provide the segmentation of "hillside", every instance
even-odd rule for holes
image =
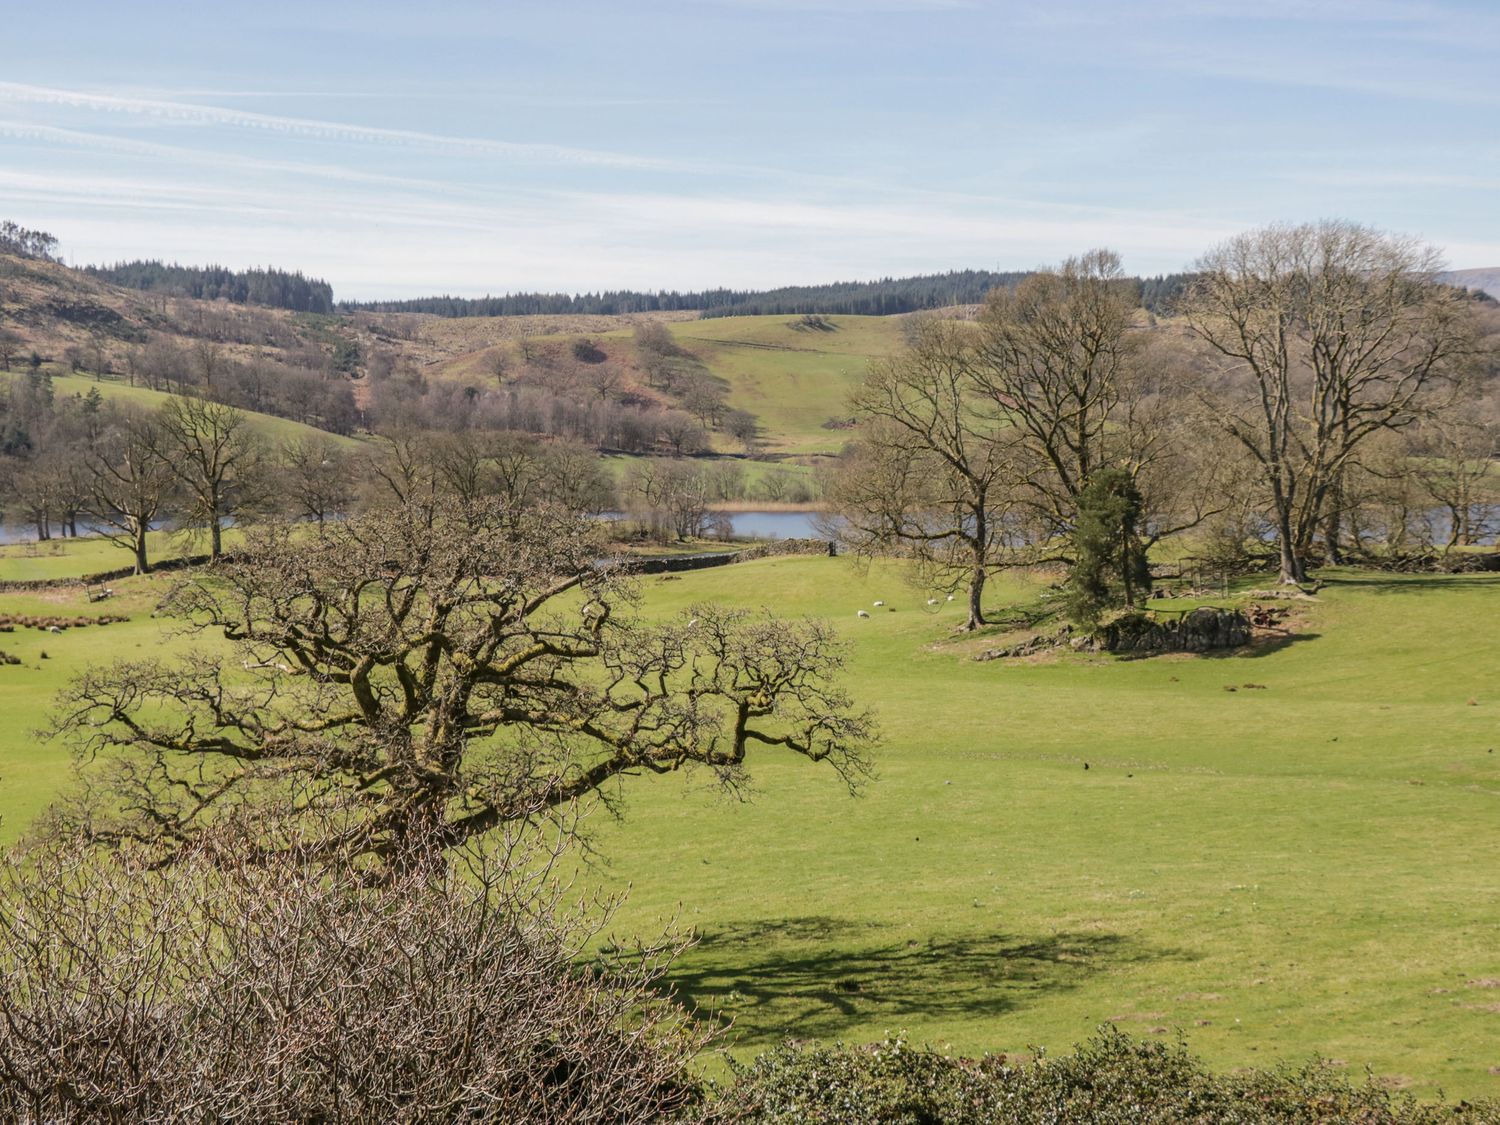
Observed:
[[[729,386],[729,405],[757,414],[781,451],[800,453],[836,453],[846,442],[847,396],[872,361],[901,348],[903,317],[833,316],[821,318],[824,328],[809,328],[797,317],[755,315],[672,325],[673,336]]]
[[[140,407],[148,410],[160,407],[172,396],[170,392],[131,384],[122,377],[113,375],[96,378],[92,375],[51,372],[52,384],[56,395],[60,397],[69,395],[86,396],[94,389],[106,400]],[[345,448],[357,448],[361,443],[359,438],[329,433],[304,423],[246,409],[245,414],[256,431],[272,443],[284,443],[316,437],[323,438]],[[23,377],[20,371],[0,372],[0,380],[13,380]]]
[[[685,377],[704,376],[718,387],[728,409],[752,413],[760,423],[759,449],[766,454],[800,456],[836,453],[846,441],[847,395],[872,361],[901,347],[903,317],[823,316],[813,328],[797,316],[752,316],[698,320],[682,314],[644,314],[631,317],[472,318],[423,321],[414,326],[412,352],[431,354],[421,371],[430,378],[480,388],[539,386],[577,388],[608,373],[614,398],[671,409],[689,401],[688,395],[658,386],[634,337],[634,326],[645,319],[664,322],[679,352],[672,361]],[[741,445],[725,433],[713,434],[713,446],[719,452],[739,452]],[[584,341],[593,349],[588,362],[574,360],[571,348]]]
[[[139,291],[50,261],[0,255],[0,331],[10,335],[11,370],[23,369],[33,352],[56,374],[58,390],[83,393],[94,384],[107,396],[147,399],[176,385],[211,383],[234,404],[263,415],[267,431],[288,433],[308,424],[339,433],[391,421],[392,408],[369,414],[375,387],[392,379],[411,385],[497,390],[522,388],[660,410],[692,409],[681,387],[654,380],[634,338],[637,326],[650,322],[666,324],[679,352],[671,362],[700,387],[706,379],[727,410],[748,411],[759,420],[757,450],[775,456],[829,454],[844,444],[837,422],[846,412],[844,396],[872,359],[900,347],[900,317],[830,316],[811,329],[800,317],[780,315],[700,320],[694,311],[447,318],[420,313],[358,311],[325,316]],[[743,442],[714,431],[709,446],[719,452],[742,452]],[[591,347],[587,361],[575,359],[575,347]]]
[[[1482,292],[1493,299],[1500,300],[1500,267],[1491,267],[1452,271],[1440,275],[1440,280],[1446,283]]]

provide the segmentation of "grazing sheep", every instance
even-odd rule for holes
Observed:
[[[62,630],[59,626],[55,625],[48,626],[48,632],[51,634],[61,634]]]
[[[857,611],[857,616],[860,618],[868,618],[871,616],[869,612],[861,609]]]
[[[876,607],[883,607],[886,603],[882,600],[877,600],[872,604]]]
[[[926,604],[929,606],[934,606],[940,604],[936,597],[927,599]]]
[[[948,594],[946,600],[950,602],[955,600],[955,594]]]

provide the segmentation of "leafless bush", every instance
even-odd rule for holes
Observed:
[[[316,869],[288,857],[261,864],[235,862],[233,839],[205,842],[171,868],[155,868],[129,849],[111,854],[58,843],[0,865],[0,1118],[16,1122],[389,1121],[618,1122],[657,1118],[691,1103],[697,1094],[685,1068],[708,1039],[703,1028],[655,989],[679,942],[580,966],[578,956],[608,916],[596,904],[574,905],[555,871],[562,846],[511,834],[501,846],[369,887],[351,869]]]

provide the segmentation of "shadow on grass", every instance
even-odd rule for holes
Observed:
[[[739,1040],[748,1044],[776,1042],[786,1037],[831,1039],[849,1035],[855,1024],[887,1022],[893,1030],[909,1020],[925,1021],[957,1016],[991,1016],[1036,1003],[1118,965],[1165,959],[1190,959],[1184,951],[1149,948],[1115,933],[1061,933],[1035,938],[988,934],[881,942],[888,927],[816,916],[735,926],[705,934],[674,968],[670,979],[680,998],[733,1023]]]
[[[1320,639],[1321,633],[1305,632],[1267,637],[1257,640],[1255,644],[1229,649],[1214,649],[1191,654],[1199,658],[1218,660],[1240,660],[1257,659],[1275,654],[1302,642]],[[1118,653],[1115,658],[1119,662],[1131,662],[1158,659],[1164,656],[1179,656],[1184,654],[1169,652]]]
[[[1256,659],[1276,654],[1297,644],[1320,639],[1321,634],[1313,632],[1283,634],[1263,638],[1252,644],[1233,649],[1212,650],[1199,654],[1204,657],[1217,660],[1237,660]]]

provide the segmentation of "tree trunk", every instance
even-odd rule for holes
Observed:
[[[1299,585],[1306,580],[1305,566],[1296,551],[1289,533],[1280,537],[1279,549],[1280,563],[1278,580],[1280,584],[1290,584]]]
[[[1336,509],[1326,516],[1324,527],[1324,537],[1328,563],[1332,565],[1342,565],[1345,560],[1341,550],[1342,530],[1342,522],[1340,510]]]
[[[976,565],[972,572],[968,592],[968,618],[964,627],[966,631],[971,631],[986,623],[982,613],[982,595],[987,576],[986,568],[982,565]]]
[[[1305,579],[1305,568],[1299,553],[1292,523],[1292,504],[1277,482],[1273,480],[1273,494],[1276,510],[1279,563],[1279,575],[1278,580],[1280,584],[1301,584]]]
[[[134,572],[138,575],[149,573],[149,565],[147,555],[147,524],[143,521],[134,523],[132,530],[132,543],[134,558]]]
[[[210,521],[210,563],[216,563],[221,560],[222,552],[222,530],[218,516],[213,516]]]

